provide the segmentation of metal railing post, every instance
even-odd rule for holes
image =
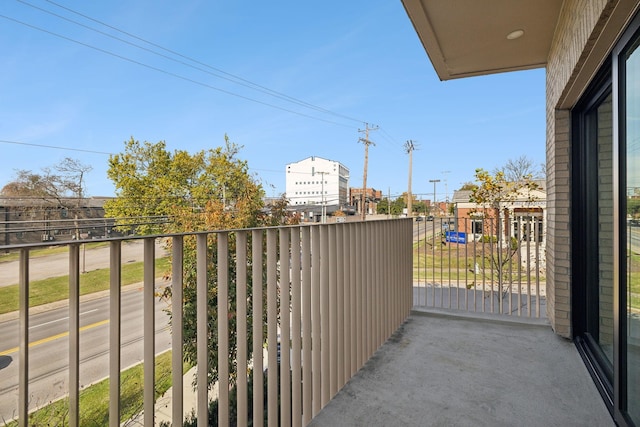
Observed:
[[[196,334],[197,340],[196,349],[197,371],[197,418],[201,420],[208,419],[208,323],[208,273],[207,269],[208,265],[208,255],[207,234],[197,234],[196,239],[196,327]]]
[[[120,353],[121,343],[121,241],[113,241],[110,245],[110,302],[109,329],[110,333],[109,346],[109,424],[112,427],[116,427],[120,426],[120,381],[121,359]]]
[[[291,390],[290,382],[291,378],[290,371],[290,338],[291,334],[290,297],[290,256],[292,253],[289,248],[290,240],[290,229],[282,227],[279,230],[279,254],[280,276],[279,280],[280,298],[280,368],[280,425],[291,425]]]
[[[144,366],[143,370],[144,380],[144,421],[145,425],[154,425],[155,415],[155,306],[154,302],[155,292],[155,238],[144,238],[144,253],[143,257],[144,261],[143,305],[144,317],[144,348],[143,352]]]
[[[309,226],[301,228],[301,241],[302,245],[301,252],[301,270],[302,316],[302,379],[303,383],[302,394],[303,397],[302,408],[303,417],[302,424],[306,425],[310,422],[314,412],[312,404],[315,395],[312,391],[312,368],[315,364],[312,360],[312,282],[311,259],[311,230]]]
[[[253,346],[253,425],[257,427],[263,427],[264,402],[263,389],[264,378],[263,373],[263,340],[264,342],[263,330],[263,230],[253,230],[251,238],[252,254],[252,284]]]
[[[183,311],[183,265],[184,241],[182,236],[176,236],[172,238],[172,261],[171,286],[172,296],[171,300],[172,322],[172,420],[174,425],[180,425],[183,421]]]
[[[24,248],[20,250],[19,277],[19,329],[20,327],[19,362],[18,417],[19,427],[28,426],[29,379],[29,249]]]
[[[80,362],[79,351],[79,311],[80,259],[80,244],[71,244],[69,247],[69,426],[74,427],[79,426],[79,366]]]
[[[219,426],[229,426],[229,326],[228,328],[229,318],[228,308],[229,300],[229,260],[228,256],[229,232],[220,232],[216,235],[217,245],[217,323],[218,328],[217,332],[218,346],[218,420]]]
[[[267,341],[268,363],[267,387],[268,393],[267,399],[268,427],[274,427],[278,425],[278,401],[277,403],[278,391],[277,334],[277,230],[273,229],[267,229],[267,326]]]
[[[239,231],[235,233],[236,243],[236,294],[237,314],[236,318],[237,350],[237,379],[236,383],[237,391],[237,424],[241,426],[248,424],[248,418],[247,414],[248,404],[247,367],[248,352],[247,345],[247,238],[247,232],[243,231]]]

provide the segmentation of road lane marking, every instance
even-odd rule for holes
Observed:
[[[40,324],[29,327],[29,329],[34,329],[39,327],[48,325],[69,319],[68,315],[67,317],[62,318],[50,321]],[[79,314],[80,316],[92,313],[100,310],[97,309],[86,311]]]
[[[53,341],[57,339],[65,337],[69,335],[69,331],[62,333],[45,338],[29,343],[29,348],[34,347],[38,345]],[[88,325],[79,328],[79,333],[89,329],[107,324],[110,320],[107,319]],[[14,348],[0,352],[0,356],[5,356],[15,352],[19,351],[19,347],[14,347]]]

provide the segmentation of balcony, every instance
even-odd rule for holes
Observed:
[[[41,311],[30,300],[32,252],[45,244],[6,247],[18,251],[19,311],[0,318],[0,325],[7,325],[13,314],[18,343],[1,345],[0,356],[9,362],[0,365],[2,419],[27,425],[33,411],[66,396],[64,424],[83,426],[84,390],[108,376],[108,414],[104,415],[109,425],[153,425],[166,420],[176,426],[193,407],[199,420],[208,418],[207,404],[213,391],[218,397],[217,415],[221,425],[227,425],[231,413],[238,413],[238,425],[249,424],[248,412],[254,414],[253,425],[345,425],[614,425],[573,344],[556,336],[545,322],[539,291],[524,293],[500,286],[496,292],[492,280],[475,281],[473,286],[452,279],[437,283],[416,271],[413,259],[421,259],[419,241],[441,238],[433,224],[430,231],[406,219],[92,240],[108,244],[109,287],[106,320],[87,325],[83,319],[89,310],[87,297],[80,296],[84,266],[91,254],[81,241],[53,243],[67,248],[65,263],[69,286],[68,304],[64,303],[68,324],[67,333],[43,339],[34,321]],[[128,366],[127,333],[139,327],[142,342],[138,358],[143,370],[142,405],[136,416],[123,416],[124,371]],[[43,394],[37,383],[43,372],[35,360],[44,350],[51,340],[63,342],[65,363],[59,368],[59,396]],[[123,288],[124,247],[134,241],[142,242],[143,283]],[[171,398],[158,400],[154,392],[158,384],[153,362],[164,344],[171,350]],[[197,384],[212,384],[213,388],[198,386],[190,393],[191,376],[184,376],[184,344],[189,340],[192,345]],[[170,282],[163,282],[159,267],[158,241],[168,245],[171,255]],[[102,330],[105,355],[92,354],[92,347],[100,345],[100,339],[89,338],[87,326]],[[171,308],[170,335],[163,334],[167,318],[164,308]],[[171,299],[159,298],[162,287],[171,283]],[[86,366],[93,359],[104,373],[96,374]],[[209,367],[214,366],[218,381],[211,381]],[[124,301],[136,293],[140,297],[130,305]],[[139,318],[131,313],[138,306]],[[184,262],[190,256],[195,265]]]

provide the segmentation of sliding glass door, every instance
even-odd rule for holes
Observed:
[[[640,14],[632,22],[614,48],[609,58],[572,112],[572,292],[573,328],[576,344],[595,382],[617,423],[626,426],[640,426]]]
[[[626,165],[626,207],[627,229],[626,256],[627,262],[625,278],[626,291],[622,297],[626,318],[625,326],[626,334],[622,343],[627,347],[620,361],[625,365],[621,372],[626,386],[626,405],[628,414],[636,425],[640,425],[640,46],[640,38],[636,36],[621,54],[620,58],[621,120],[621,141],[625,149]]]
[[[610,73],[604,72],[574,113],[573,118],[575,142],[573,148],[574,167],[573,172],[574,194],[573,249],[573,285],[575,318],[574,327],[576,338],[586,358],[600,379],[597,383],[612,407],[613,401],[614,355],[614,247],[617,240],[614,231],[614,196],[613,179],[614,175],[613,148],[613,101]]]

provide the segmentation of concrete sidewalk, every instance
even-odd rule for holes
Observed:
[[[504,317],[464,317],[438,312],[415,312],[312,421],[311,426],[579,426],[615,426],[573,343],[556,336],[548,325],[503,321]]]

